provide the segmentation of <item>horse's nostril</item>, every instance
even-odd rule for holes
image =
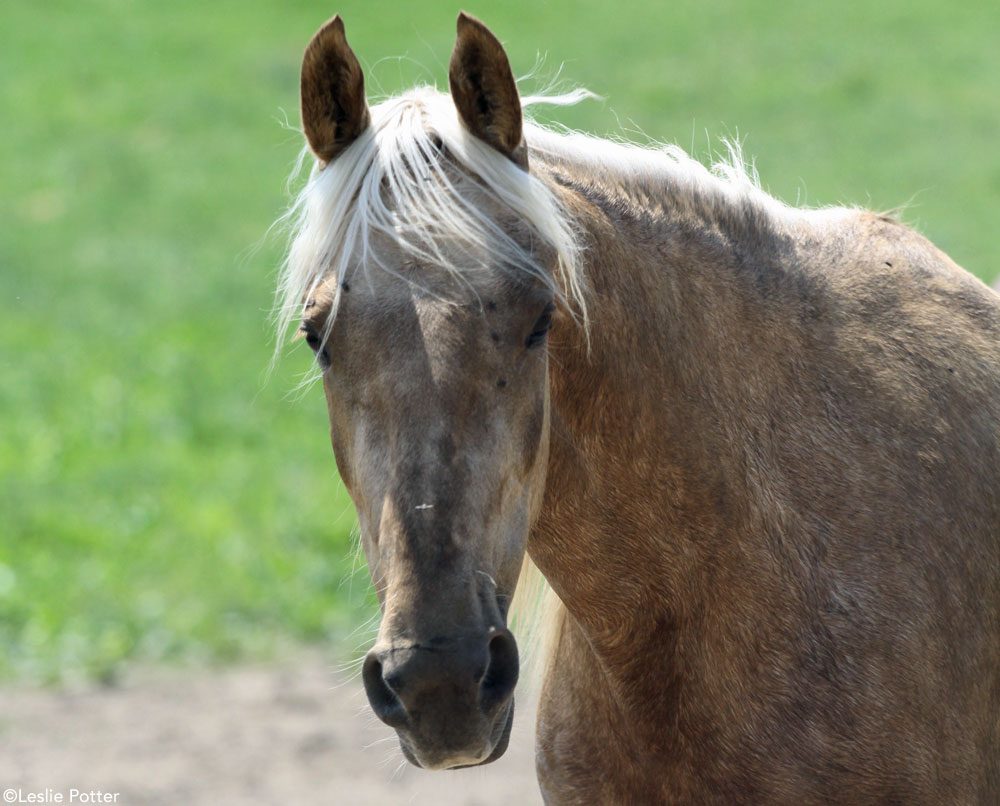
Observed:
[[[405,708],[391,686],[383,676],[383,666],[376,653],[373,651],[368,653],[362,668],[362,677],[367,695],[374,712],[383,722],[392,727],[397,728],[402,727],[407,722],[407,714]]]
[[[503,705],[510,697],[515,687],[519,673],[519,660],[516,642],[510,631],[505,629],[493,636],[488,644],[489,664],[480,686],[480,703],[483,710],[489,712]]]

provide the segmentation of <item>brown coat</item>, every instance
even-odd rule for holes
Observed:
[[[367,109],[361,71],[337,17],[322,28],[306,51],[302,74],[303,129],[319,161],[282,284],[292,308],[308,296],[303,329],[322,369],[337,465],[358,509],[362,539],[383,611],[380,634],[362,669],[372,708],[397,733],[408,760],[431,769],[486,763],[503,754],[509,737],[519,653],[505,620],[525,548],[563,602],[538,716],[537,761],[542,792],[550,804],[993,804],[1000,802],[1000,298],[917,234],[887,217],[856,211],[801,212],[782,207],[737,176],[722,181],[682,159],[554,135],[525,125],[504,48],[480,22],[462,14],[449,76],[455,108],[425,90]]]

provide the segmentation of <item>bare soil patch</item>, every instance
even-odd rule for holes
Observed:
[[[24,799],[31,793],[63,793],[63,803],[70,803],[70,789],[120,794],[114,802],[123,806],[162,804],[193,806],[224,804],[460,804],[471,806],[541,803],[533,768],[533,703],[520,703],[510,747],[503,759],[486,767],[454,772],[424,772],[404,763],[392,732],[371,715],[359,680],[335,673],[323,659],[306,655],[278,666],[259,666],[207,671],[145,670],[131,673],[117,686],[54,690],[0,688],[0,790],[20,789]]]

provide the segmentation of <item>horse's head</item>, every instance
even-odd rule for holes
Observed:
[[[429,769],[486,763],[503,755],[513,718],[513,692],[518,676],[518,649],[505,623],[532,523],[540,508],[548,456],[549,411],[546,340],[562,287],[572,286],[573,236],[559,205],[540,181],[529,174],[522,132],[521,104],[506,56],[499,42],[481,23],[462,14],[450,69],[451,98],[425,89],[368,109],[360,66],[345,39],[343,23],[335,17],[315,35],[304,56],[301,87],[304,132],[319,162],[301,203],[301,225],[286,272],[286,297],[306,300],[302,328],[322,370],[336,462],[357,509],[363,543],[383,614],[378,639],[362,666],[365,688],[376,715],[397,731],[407,759]]]

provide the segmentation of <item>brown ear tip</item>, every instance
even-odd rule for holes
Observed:
[[[340,48],[347,45],[344,24],[339,14],[334,16],[323,24],[314,35],[307,46],[304,57],[304,62],[317,58],[319,54],[329,48]]]
[[[345,27],[342,19],[339,14],[336,14],[330,19],[320,28],[319,35],[325,35],[331,33],[339,34],[341,37],[345,37]]]
[[[457,23],[457,29],[459,33],[470,28],[481,29],[485,29],[486,27],[479,19],[463,10],[459,12]]]

